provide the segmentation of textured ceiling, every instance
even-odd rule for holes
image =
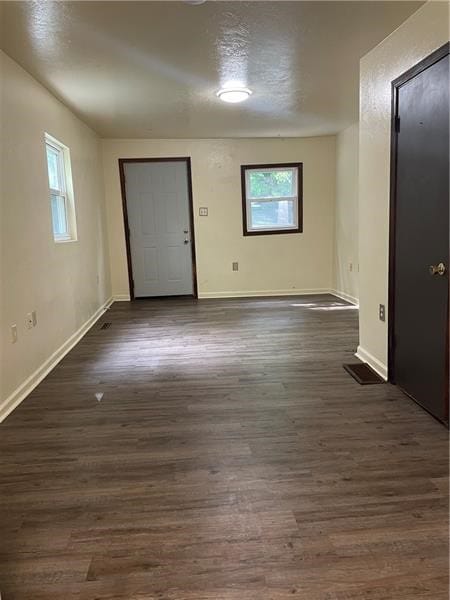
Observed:
[[[339,2],[224,2],[210,1],[197,7],[181,2],[53,2],[52,1],[2,2],[1,47],[103,137],[124,138],[178,138],[304,136],[335,133],[357,119],[359,59],[403,22],[423,2]],[[216,98],[217,89],[234,81],[251,88],[254,94],[243,105],[227,105]]]

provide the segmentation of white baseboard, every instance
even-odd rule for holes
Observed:
[[[387,366],[375,357],[370,353],[360,346],[358,346],[355,356],[363,362],[367,363],[370,367],[380,375],[383,379],[387,381],[388,377],[388,373]]]
[[[230,291],[208,292],[199,292],[198,299],[219,299],[234,298],[257,297],[293,296],[330,294],[337,296],[354,304],[358,305],[358,300],[350,296],[345,296],[337,291],[326,288],[318,288],[314,289],[292,289],[245,291]],[[115,294],[112,299],[114,302],[131,301],[130,294]]]
[[[200,292],[198,297],[201,299],[216,298],[214,299],[227,298],[263,297],[286,296],[292,296],[311,295],[332,293],[328,288],[319,288],[317,289],[293,289],[271,290],[243,291],[232,291],[210,292]]]
[[[344,292],[343,292],[336,290],[330,290],[330,293],[352,304],[356,306],[359,306],[359,302],[358,298],[352,296]]]
[[[110,306],[114,298],[110,298],[72,335],[36,370],[3,402],[0,403],[0,423],[15,409],[65,356],[80,340]]]

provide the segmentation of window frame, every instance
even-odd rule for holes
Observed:
[[[44,139],[45,157],[46,163],[49,191],[51,224],[53,237],[55,243],[64,243],[77,241],[76,219],[70,156],[70,149],[48,133],[44,133]],[[55,232],[52,207],[54,197],[63,198],[64,208],[64,215],[66,223],[66,231],[63,235]],[[47,152],[48,147],[57,154],[58,169],[59,189],[50,187],[49,166]]]
[[[303,232],[303,162],[296,162],[294,163],[251,164],[249,165],[241,165],[241,181],[242,201],[243,233],[244,236],[267,235],[273,235],[299,233]],[[264,201],[296,200],[294,207],[297,217],[297,224],[293,227],[265,228],[252,229],[249,225],[249,218],[251,214],[248,208],[254,199],[247,197],[247,173],[250,171],[259,171],[282,170],[285,169],[297,169],[297,196],[265,199],[260,199]]]

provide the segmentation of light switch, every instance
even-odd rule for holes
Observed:
[[[200,207],[199,210],[199,216],[208,216],[208,208],[206,207]]]

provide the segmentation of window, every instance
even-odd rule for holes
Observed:
[[[72,181],[69,149],[49,135],[45,133],[45,140],[50,196],[52,223],[54,240],[58,242],[76,241],[76,227]]]
[[[261,165],[241,165],[241,172],[243,212],[243,225],[244,235],[278,234],[285,233],[298,233],[302,231],[302,163],[289,163],[285,164]]]

